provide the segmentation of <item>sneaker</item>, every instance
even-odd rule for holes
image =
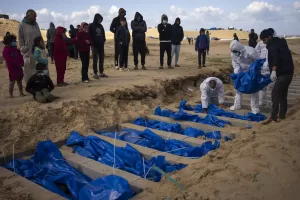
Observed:
[[[134,70],[138,70],[138,66],[136,65],[135,64]]]
[[[180,67],[180,65],[176,64],[175,67]]]
[[[115,69],[118,70],[120,69],[119,66],[115,66]]]
[[[171,66],[168,66],[168,69],[175,69]]]
[[[127,67],[122,70],[124,71],[129,71],[129,69]]]
[[[147,70],[147,69],[143,64],[142,69],[143,70]]]
[[[96,74],[94,74],[93,78],[95,79],[99,79],[99,76]]]
[[[122,66],[119,70],[119,71],[123,71],[123,70]]]
[[[103,73],[98,76],[102,78],[106,78],[109,77],[105,74]]]
[[[273,122],[278,123],[278,121],[276,120],[274,120],[270,118],[267,120],[262,122],[261,124],[263,125],[267,125]]]
[[[89,80],[85,80],[82,82],[86,83],[89,83]]]
[[[203,63],[203,67],[206,67],[205,63],[204,65]]]
[[[159,69],[163,69],[163,66],[160,66]]]
[[[241,109],[241,106],[238,106],[234,105],[230,107],[230,110],[233,111]]]

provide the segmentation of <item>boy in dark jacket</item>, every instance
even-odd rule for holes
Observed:
[[[164,60],[164,56],[165,50],[167,53],[167,58],[168,56],[167,62],[169,70],[174,68],[171,65],[171,48],[172,28],[171,24],[168,23],[168,19],[167,15],[163,14],[161,18],[161,22],[158,26],[157,28],[159,33],[160,47],[160,68],[158,69],[163,69]]]
[[[133,41],[133,45],[134,63],[135,67],[134,70],[138,70],[138,54],[140,51],[141,57],[142,70],[146,70],[145,64],[146,50],[146,36],[145,32],[147,31],[147,25],[145,21],[143,20],[143,16],[138,12],[137,11],[134,18],[135,19],[131,21],[132,37]]]
[[[90,24],[88,33],[90,37],[91,45],[92,46],[93,62],[94,78],[97,79],[100,77],[108,77],[104,72],[104,45],[106,41],[105,31],[102,25],[103,17],[98,13],[96,14],[95,14],[93,23]],[[97,62],[98,64],[98,57],[99,59],[99,77],[98,75]]]
[[[54,98],[51,94],[50,92],[54,89],[54,85],[52,81],[48,75],[45,75],[43,71],[46,66],[45,65],[41,63],[37,63],[36,66],[37,73],[32,76],[31,77],[28,81],[26,87],[26,91],[31,94],[32,94],[35,100],[41,103],[45,103],[53,100]]]
[[[178,63],[180,52],[181,41],[183,40],[184,36],[183,28],[180,26],[181,20],[180,22],[180,18],[176,18],[175,22],[172,26],[172,35],[171,39],[172,49],[172,61],[175,53],[175,67],[181,67],[178,64]]]
[[[78,29],[74,28],[75,27],[71,24],[70,26],[69,35],[72,40],[75,39],[78,32]],[[76,44],[73,44],[74,59],[78,59],[78,46],[77,48]]]
[[[205,31],[202,27],[200,30],[200,35],[197,37],[195,47],[195,51],[198,51],[198,68],[200,69],[202,66],[205,67],[206,56],[206,52],[209,46],[209,44],[206,34],[205,36]],[[201,60],[201,55],[203,59],[202,58],[202,63]]]
[[[119,54],[118,47],[119,45],[116,39],[116,33],[117,29],[121,26],[120,20],[122,19],[120,18],[124,18],[126,22],[126,24],[125,28],[128,30],[127,22],[125,17],[126,15],[126,10],[124,8],[120,8],[119,11],[119,15],[113,19],[113,20],[110,27],[110,30],[113,34],[114,32],[115,46],[115,67],[118,68],[118,64]]]
[[[251,29],[251,33],[249,35],[249,45],[247,46],[250,46],[254,48],[255,48],[257,44],[258,36],[254,31],[254,29]]]
[[[129,69],[127,68],[128,62],[128,54],[130,39],[130,34],[127,28],[126,27],[126,20],[125,18],[121,18],[120,20],[121,26],[117,29],[116,34],[116,41],[117,41],[119,46],[118,47],[120,56],[119,65],[119,70],[122,71],[126,71]]]
[[[265,44],[267,44],[268,54],[268,61],[271,74],[270,78],[275,83],[272,92],[272,111],[270,119],[264,124],[267,124],[273,121],[277,122],[277,117],[279,112],[279,118],[284,120],[286,115],[287,109],[287,98],[289,86],[293,78],[294,70],[294,66],[292,56],[288,46],[286,40],[282,38],[274,37],[274,29],[266,29],[268,30],[263,30],[260,36]]]

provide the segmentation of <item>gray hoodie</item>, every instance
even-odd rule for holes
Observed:
[[[51,22],[48,30],[47,31],[47,36],[46,34],[47,40],[47,42],[54,43],[54,40],[56,33],[55,25]]]

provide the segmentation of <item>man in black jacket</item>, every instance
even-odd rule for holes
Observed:
[[[145,64],[146,50],[146,36],[145,32],[147,31],[147,25],[145,21],[143,20],[143,16],[138,12],[137,11],[134,18],[135,19],[131,21],[131,25],[133,42],[133,46],[134,63],[135,67],[134,70],[138,70],[138,54],[140,51],[141,57],[142,70],[146,70]]]
[[[172,26],[172,35],[171,39],[172,49],[172,61],[175,53],[175,67],[181,67],[178,64],[178,63],[180,52],[181,41],[183,40],[184,36],[183,28],[180,26],[181,20],[180,22],[180,18],[176,18],[175,22]]]
[[[121,18],[124,18],[126,22],[126,26],[125,26],[128,31],[128,27],[127,22],[125,17],[126,13],[125,9],[121,8],[119,10],[119,15],[113,19],[113,20],[110,27],[110,31],[115,34],[113,35],[116,36],[116,32],[118,28],[119,27],[121,26],[120,22]],[[115,51],[115,67],[118,68],[118,61],[119,55],[118,46],[119,46],[117,42],[115,37],[114,36],[115,42],[115,47],[114,45]]]
[[[249,40],[248,44],[250,45],[247,45],[252,47],[255,48],[257,44],[258,36],[254,31],[254,29],[251,29],[251,33],[249,35]]]
[[[88,31],[90,38],[92,49],[93,58],[93,62],[94,78],[97,79],[100,77],[108,77],[104,72],[104,45],[106,40],[105,31],[102,25],[103,18],[98,12],[94,17],[94,21],[89,26],[89,31]],[[98,64],[98,57],[99,59],[99,77],[98,75],[97,62]]]
[[[268,61],[271,74],[271,80],[275,83],[272,92],[272,113],[270,119],[264,124],[267,124],[273,121],[277,121],[278,112],[280,119],[285,119],[287,108],[288,103],[287,102],[288,89],[291,82],[293,78],[294,70],[294,66],[292,56],[288,46],[286,40],[282,38],[274,37],[274,29],[266,29],[268,30],[263,30],[260,36],[265,44],[267,44],[268,54]]]
[[[168,23],[168,19],[167,15],[163,14],[161,18],[161,23],[159,24],[157,28],[159,33],[160,47],[160,68],[158,69],[163,69],[164,60],[164,56],[165,50],[167,53],[167,58],[168,56],[167,62],[169,70],[174,68],[171,65],[171,48],[172,28],[171,24]]]
[[[75,39],[77,35],[78,31],[78,29],[74,28],[75,27],[71,24],[70,26],[69,35],[71,39]],[[74,43],[73,48],[74,59],[78,59],[78,48]]]

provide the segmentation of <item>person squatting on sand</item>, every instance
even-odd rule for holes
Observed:
[[[201,96],[201,100],[203,111],[203,112],[207,114],[207,109],[210,104],[214,104],[223,108],[224,108],[223,104],[225,100],[224,84],[223,83],[221,80],[215,77],[209,77],[202,82],[200,86]]]
[[[31,94],[32,94],[34,99],[40,103],[43,103],[50,102],[56,98],[49,93],[54,89],[54,85],[52,81],[48,75],[43,72],[45,72],[44,68],[46,67],[45,64],[39,63],[37,63],[36,66],[36,71],[37,71],[28,81],[26,87],[26,91]]]
[[[33,56],[32,49],[34,42],[34,38],[41,35],[40,29],[38,24],[36,21],[37,15],[35,11],[30,9],[26,13],[26,15],[22,21],[19,25],[18,30],[18,41],[20,50],[23,55],[24,61],[24,78],[26,83],[30,77],[36,72],[35,65],[35,61]]]
[[[160,47],[160,65],[159,69],[163,69],[164,61],[164,53],[167,52],[167,64],[169,69],[173,69],[173,67],[171,65],[171,48],[172,28],[171,24],[168,23],[168,16],[164,14],[161,17],[161,22],[157,27],[159,33]]]
[[[269,69],[271,73],[270,79],[275,83],[272,92],[271,97],[272,95],[272,111],[270,119],[264,124],[271,123],[273,121],[277,122],[279,113],[279,119],[285,119],[287,111],[288,105],[287,101],[288,89],[291,82],[293,78],[294,72],[294,68],[293,59],[290,51],[286,41],[284,38],[279,38],[274,36],[275,32],[272,28],[263,30],[260,37],[267,46],[268,52],[268,57]]]
[[[116,32],[116,39],[118,43],[119,46],[118,46],[120,58],[119,63],[119,70],[122,71],[127,71],[128,69],[128,54],[130,39],[130,33],[128,29],[126,27],[126,20],[125,18],[121,18],[120,20],[121,24],[120,28],[119,26]]]
[[[138,70],[138,56],[139,52],[141,56],[141,61],[142,69],[145,70],[146,70],[145,64],[146,50],[147,50],[146,43],[146,37],[147,25],[145,21],[143,20],[143,16],[138,12],[136,12],[135,15],[134,20],[131,21],[132,36],[133,42],[132,46],[134,58],[134,63],[135,67],[134,70]]]
[[[23,68],[24,62],[23,58],[19,49],[17,49],[16,40],[16,36],[10,34],[5,36],[3,42],[5,46],[2,53],[4,59],[6,63],[6,66],[8,70],[9,74],[9,97],[13,99],[13,92],[15,83],[16,81],[19,89],[20,95],[20,96],[24,96],[22,82],[24,76],[22,66]]]
[[[93,65],[94,77],[95,79],[99,79],[99,77],[108,77],[104,72],[104,51],[105,53],[104,46],[106,41],[106,37],[104,28],[102,25],[103,17],[98,13],[96,14],[95,14],[93,22],[89,25],[89,31],[88,31],[92,48],[93,60]],[[98,70],[97,66],[99,60],[99,76],[98,74]]]
[[[124,8],[120,8],[118,14],[119,12],[119,15],[113,19],[113,20],[110,26],[110,30],[113,34],[114,32],[115,45],[114,43],[115,47],[114,45],[115,51],[115,67],[118,68],[119,64],[118,65],[119,57],[119,51],[118,49],[119,45],[116,39],[116,33],[117,29],[121,26],[120,20],[121,22],[121,18],[124,18],[126,23],[125,29],[126,28],[128,30],[127,22],[125,17],[126,15],[126,10]]]
[[[176,18],[176,19],[173,25],[172,26],[172,35],[171,39],[172,49],[171,55],[172,57],[172,61],[175,53],[175,67],[181,67],[178,64],[180,52],[181,43],[184,37],[184,32],[182,26],[180,26],[181,22],[180,18]]]

